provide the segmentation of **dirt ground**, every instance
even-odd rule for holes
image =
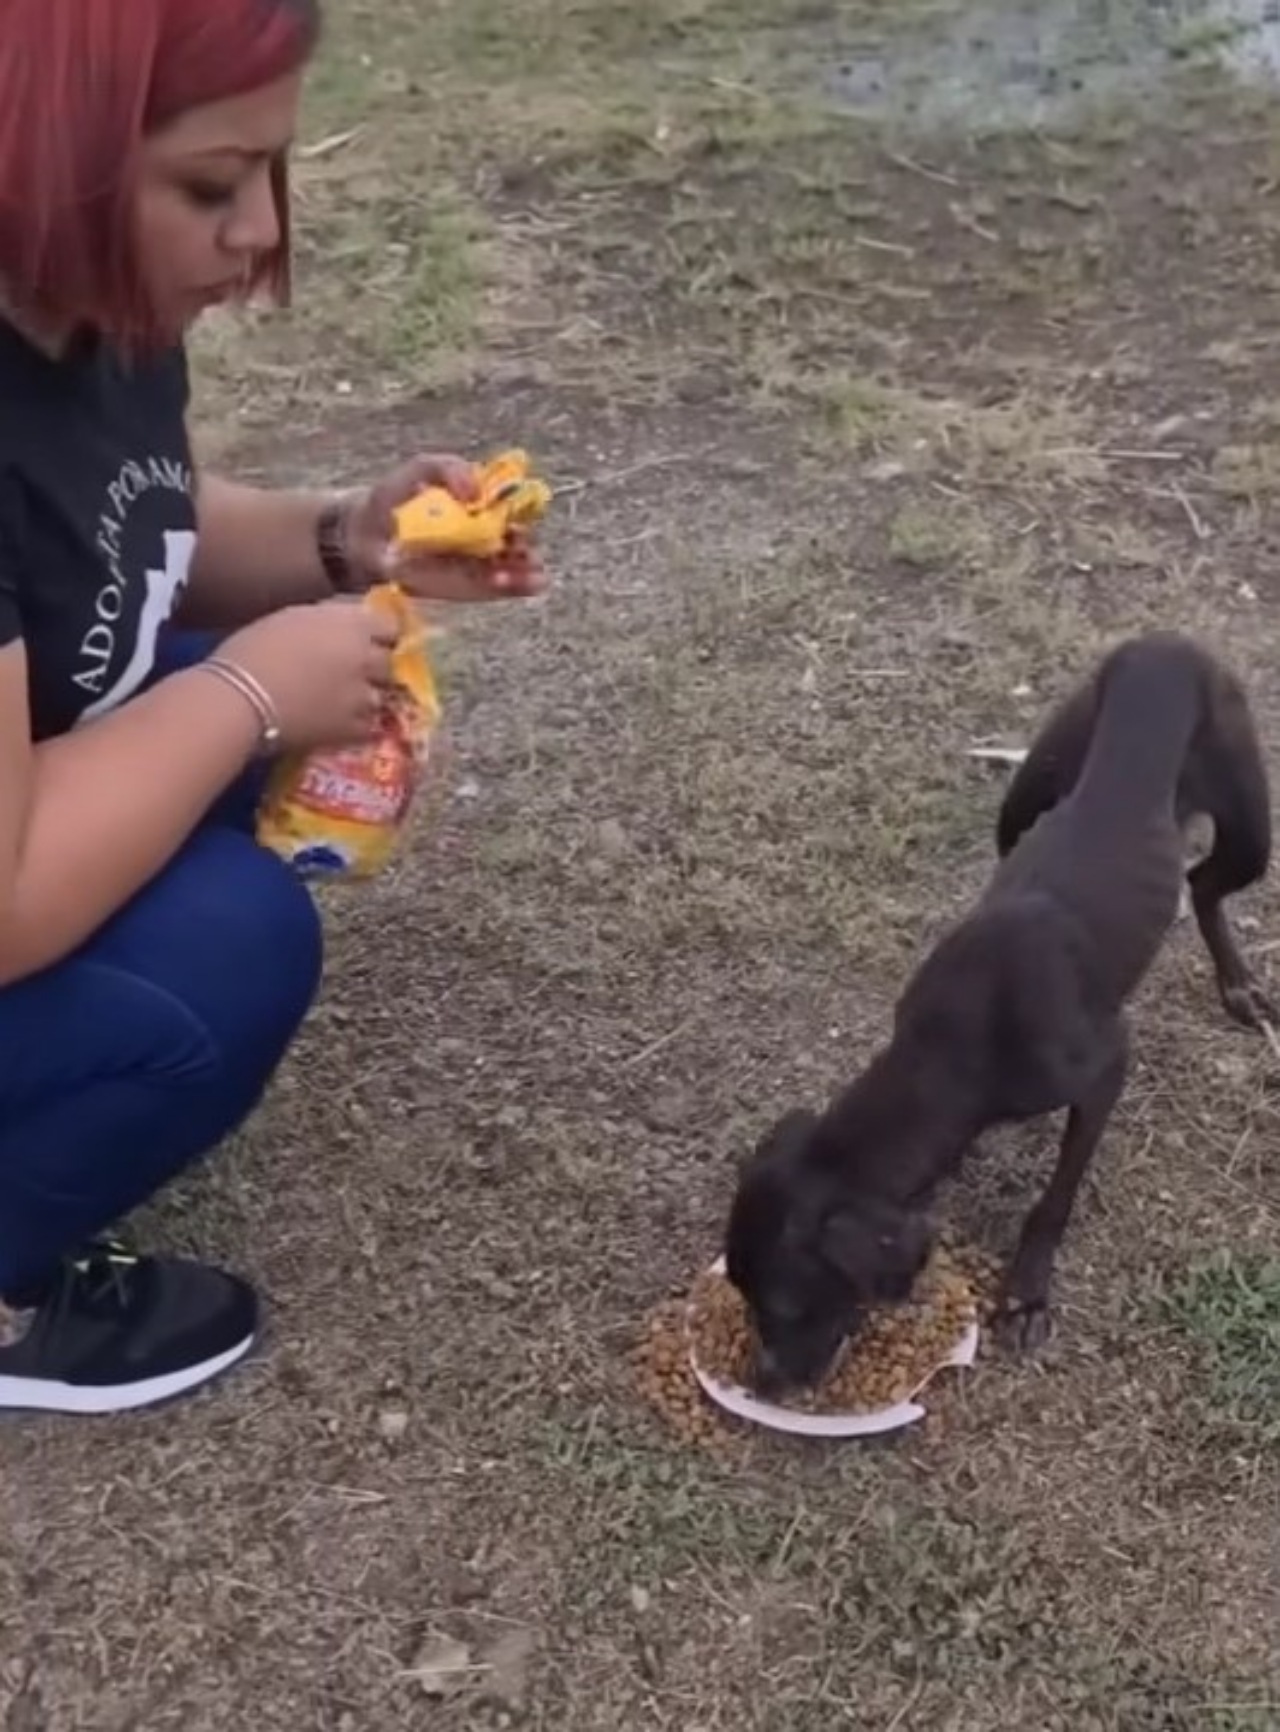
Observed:
[[[1056,1340],[1030,1365],[989,1352],[898,1442],[825,1448],[737,1436],[721,1459],[682,1447],[634,1397],[626,1356],[647,1309],[683,1287],[717,1247],[736,1156],[780,1107],[819,1100],[868,1057],[910,963],[983,881],[1001,783],[968,748],[1023,741],[1050,699],[1117,634],[1156,623],[1202,632],[1246,675],[1273,758],[1280,735],[1280,533],[1279,128],[1266,76],[1267,8],[1068,4],[971,12],[904,0],[336,0],[298,164],[299,286],[293,315],[217,326],[199,339],[205,448],[250,475],[354,478],[412,449],[526,443],[563,491],[547,541],[559,582],[545,604],[450,620],[445,659],[452,755],[442,806],[397,870],[369,890],[329,894],[332,959],[325,999],[261,1113],[138,1229],[248,1269],[272,1298],[272,1334],[257,1365],[185,1407],[101,1424],[11,1422],[0,1437],[0,1722],[7,1732],[380,1732],[399,1727],[701,1732],[1257,1732],[1280,1727],[1280,1146],[1276,1061],[1264,1042],[1225,1023],[1189,922],[1179,926],[1135,1012],[1136,1069],[1062,1256]],[[1007,1248],[1053,1145],[1051,1126],[990,1140],[948,1208],[992,1249]],[[1264,972],[1279,941],[1275,885],[1241,900],[1240,925]]]

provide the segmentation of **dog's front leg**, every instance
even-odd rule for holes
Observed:
[[[1005,1274],[996,1328],[1005,1342],[1019,1352],[1031,1352],[1042,1346],[1050,1333],[1050,1291],[1057,1252],[1070,1218],[1079,1187],[1124,1085],[1128,1060],[1128,1037],[1123,1021],[1117,1022],[1104,1060],[1070,1108],[1055,1168],[1046,1190],[1026,1218],[1014,1256]]]

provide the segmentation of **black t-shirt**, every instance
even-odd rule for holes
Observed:
[[[185,354],[180,350],[128,366],[104,344],[88,338],[54,361],[0,319],[0,646],[23,639],[28,657],[33,738],[47,738],[113,708],[138,690],[153,669],[159,631],[173,613],[184,589],[195,544],[193,468],[185,424],[188,390]]]

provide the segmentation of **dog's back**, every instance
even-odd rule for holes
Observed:
[[[1177,912],[1184,870],[1182,825],[1185,786],[1203,779],[1198,748],[1211,717],[1210,693],[1223,672],[1202,647],[1186,637],[1162,633],[1126,641],[1107,658],[1091,682],[1076,698],[1064,736],[1079,765],[1062,796],[1021,833],[998,866],[984,899],[989,904],[1035,896],[1074,920],[1101,963],[1100,987],[1115,1006],[1124,1002],[1151,963]],[[1043,740],[1038,740],[1028,758],[1044,762]]]
[[[1030,750],[1012,839],[977,905],[927,956],[899,999],[895,1024],[918,1053],[938,1052],[953,1073],[968,1075],[976,1111],[1014,1118],[1042,1110],[1045,1099],[1068,1098],[1069,1075],[1091,1046],[1093,1029],[1118,1014],[1151,965],[1176,915],[1184,871],[1179,796],[1205,720],[1210,658],[1191,640],[1162,633],[1121,644],[1046,725]]]
[[[1248,699],[1238,679],[1204,647],[1183,635],[1161,632],[1125,641],[1049,716],[1011,782],[999,814],[996,843],[1003,862],[990,889],[1035,878],[1049,885],[1058,903],[1079,910],[1115,959],[1109,975],[1131,991],[1176,912],[1188,820],[1201,815],[1213,821],[1212,849],[1186,873],[1198,926],[1212,959],[1223,1004],[1232,1018],[1251,1026],[1274,1015],[1269,1001],[1244,961],[1226,916],[1224,900],[1264,877],[1272,851],[1269,783]]]
[[[1269,852],[1269,792],[1249,704],[1238,679],[1202,645],[1179,633],[1155,632],[1121,642],[1048,716],[1011,781],[999,811],[996,836],[998,854],[1005,858],[1039,817],[1073,792],[1092,748],[1100,704],[1114,673],[1122,672],[1129,697],[1136,696],[1139,676],[1147,679],[1148,701],[1161,706],[1153,712],[1157,723],[1167,710],[1153,686],[1168,694],[1170,681],[1196,682],[1201,712],[1189,749],[1183,751],[1177,786],[1177,810],[1180,823],[1201,814],[1220,822],[1237,817],[1236,808],[1252,805],[1265,831],[1264,858],[1251,862],[1256,876],[1265,871]],[[1136,739],[1143,717],[1135,716],[1130,736]]]

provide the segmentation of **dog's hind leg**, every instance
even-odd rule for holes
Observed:
[[[1213,849],[1187,874],[1197,923],[1215,970],[1220,998],[1229,1016],[1251,1028],[1276,1020],[1276,1009],[1246,963],[1223,906],[1225,898],[1259,881],[1268,870],[1271,848],[1270,796],[1266,773],[1244,696],[1233,690],[1216,697],[1214,737],[1198,767],[1198,804],[1214,822]]]
[[[996,1327],[1006,1344],[1020,1352],[1036,1351],[1050,1334],[1050,1293],[1056,1257],[1081,1183],[1124,1086],[1128,1062],[1128,1032],[1122,1020],[1116,1022],[1102,1062],[1069,1110],[1057,1162],[1048,1186],[1026,1218],[1017,1247],[1004,1277]]]

